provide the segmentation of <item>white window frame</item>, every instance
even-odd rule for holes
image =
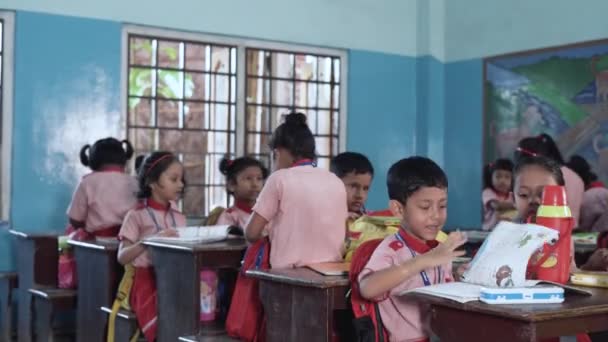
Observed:
[[[331,56],[340,58],[340,85],[339,124],[338,153],[345,151],[347,139],[347,129],[348,67],[348,55],[346,50],[325,48],[306,45],[292,44],[234,37],[156,28],[137,25],[123,25],[122,38],[121,67],[121,110],[123,118],[127,118],[128,60],[128,38],[130,34],[139,35],[146,35],[160,38],[179,39],[215,44],[233,45],[237,47],[237,72],[236,76],[237,86],[236,119],[236,142],[235,151],[237,156],[243,156],[245,152],[246,127],[245,122],[246,94],[245,90],[246,80],[246,48],[276,50],[287,52],[306,54],[306,53]],[[126,134],[126,120],[123,120],[123,133]]]
[[[2,66],[2,140],[0,182],[1,195],[0,199],[1,215],[1,220],[9,220],[10,216],[11,202],[11,177],[12,155],[13,108],[13,71],[14,66],[13,62],[14,50],[14,12],[0,11],[0,18],[3,22],[2,41],[3,41]]]

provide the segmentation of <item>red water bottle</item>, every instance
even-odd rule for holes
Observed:
[[[541,204],[538,209],[535,223],[559,231],[559,238],[557,242],[553,244],[545,244],[542,250],[536,257],[536,278],[539,280],[545,280],[554,282],[564,284],[569,280],[571,259],[571,235],[574,222],[569,208],[567,202],[565,187],[561,186],[545,186],[544,189]]]

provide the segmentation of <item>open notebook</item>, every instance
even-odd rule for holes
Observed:
[[[177,231],[179,235],[178,237],[165,237],[153,236],[143,239],[147,241],[177,243],[211,243],[226,240],[229,235],[242,236],[244,231],[239,227],[224,225],[218,226],[202,226],[178,228]]]
[[[536,286],[540,284],[549,284],[559,286],[574,292],[590,294],[586,291],[557,284],[534,280],[526,280],[526,271],[529,259],[533,253],[545,244],[557,240],[559,236],[556,230],[533,224],[518,224],[504,221],[499,223],[486,239],[464,274],[461,282],[454,282],[423,287],[404,292],[403,294],[413,292],[422,293],[450,299],[463,303],[478,300],[482,290],[496,288],[527,288]]]

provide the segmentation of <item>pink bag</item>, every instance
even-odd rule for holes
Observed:
[[[64,289],[75,289],[77,282],[76,265],[76,261],[72,253],[64,253],[66,252],[60,254],[59,258],[58,271],[58,287]]]

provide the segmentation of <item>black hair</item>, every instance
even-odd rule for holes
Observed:
[[[82,164],[94,171],[98,171],[106,165],[119,165],[124,167],[129,159],[133,156],[133,148],[131,144],[128,140],[124,140],[120,141],[109,136],[108,138],[97,140],[92,146],[88,144],[83,146],[80,151],[80,159]]]
[[[514,179],[527,167],[531,166],[535,166],[539,167],[552,174],[555,181],[558,185],[565,186],[565,181],[561,169],[561,165],[554,160],[543,156],[523,156],[518,159],[513,171]]]
[[[525,138],[519,141],[517,149],[515,153],[515,159],[517,164],[519,158],[526,156],[543,156],[552,159],[560,165],[565,163],[562,155],[557,145],[551,136],[544,133],[538,136]]]
[[[566,165],[580,176],[584,183],[586,187],[592,183],[598,180],[597,176],[593,171],[592,173],[591,167],[587,161],[583,157],[578,155],[573,155],[570,159]]]
[[[494,172],[498,170],[502,170],[507,171],[512,173],[514,166],[512,160],[502,158],[495,161],[484,166],[484,188],[490,188],[495,190],[492,184],[492,176]]]
[[[293,112],[284,116],[284,122],[275,129],[270,140],[269,145],[270,149],[283,148],[289,151],[295,159],[315,159],[315,140],[313,135],[307,124],[307,120],[305,114]]]
[[[140,169],[143,162],[145,158],[145,155],[138,155],[135,159],[135,170],[136,174],[139,174]]]
[[[404,204],[411,195],[423,187],[435,187],[447,189],[448,185],[448,180],[446,175],[440,166],[430,159],[425,157],[415,156],[400,160],[391,166],[388,172],[387,179],[387,186],[390,200],[396,200]]]
[[[262,172],[262,176],[264,180],[268,177],[269,173],[268,169],[258,160],[250,157],[242,157],[232,160],[226,157],[224,157],[220,162],[219,168],[221,173],[226,177],[227,182],[231,182],[236,183],[237,177],[242,171],[250,167],[258,167]],[[228,194],[232,194],[230,190]]]
[[[345,152],[337,155],[331,160],[330,165],[330,169],[338,178],[342,178],[351,173],[353,173],[356,175],[363,174],[367,174],[369,173],[372,177],[374,174],[374,170],[372,165],[368,158],[364,155],[360,153],[352,152]]]
[[[154,152],[145,158],[138,172],[138,177],[139,191],[137,195],[138,199],[145,199],[151,197],[152,191],[150,184],[158,181],[163,172],[164,172],[175,162],[179,162],[178,158],[170,152],[162,151]]]

